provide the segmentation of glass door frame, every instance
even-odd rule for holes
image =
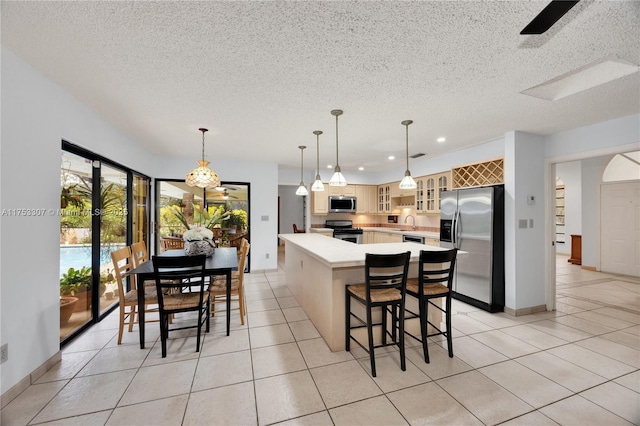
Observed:
[[[134,175],[146,179],[147,183],[147,194],[150,194],[151,183],[152,179],[148,176],[123,165],[65,140],[61,141],[61,150],[84,158],[92,162],[92,209],[101,208],[100,191],[101,168],[103,164],[121,171],[126,174],[126,200],[127,212],[125,245],[132,244],[134,207],[133,188]],[[91,298],[91,316],[88,321],[63,339],[60,343],[61,348],[70,342],[77,336],[93,325],[99,322],[112,312],[119,307],[119,302],[114,303],[111,307],[100,313],[100,296],[99,291],[92,291]],[[91,257],[92,277],[92,289],[100,289],[100,248],[101,238],[100,215],[92,215],[92,232],[91,237],[92,253]],[[145,233],[147,242],[150,236],[149,221],[150,217],[148,217]],[[149,212],[150,200],[147,196],[147,216]]]
[[[160,184],[164,182],[170,183],[173,182],[179,182],[184,183],[185,179],[174,179],[156,178],[154,181],[155,190],[154,191],[154,224],[153,228],[154,246],[154,253],[159,253],[160,249],[160,225],[161,217],[160,210],[162,206],[160,202],[161,197],[160,190]],[[246,237],[249,242],[251,242],[251,216],[250,212],[251,208],[251,182],[225,181],[221,181],[220,186],[230,185],[233,186],[239,185],[247,187],[247,206],[246,210],[247,214],[247,233]],[[207,198],[209,192],[216,192],[211,190],[203,190],[203,202],[206,208],[208,206]],[[250,272],[251,258],[251,253],[250,251],[245,268],[246,273]]]

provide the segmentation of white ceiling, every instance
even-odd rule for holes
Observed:
[[[278,2],[146,2],[105,2],[1,1],[1,43],[150,150],[162,155],[200,157],[201,145],[200,127],[207,127],[207,159],[214,163],[223,159],[275,162],[284,166],[299,167],[299,144],[307,145],[305,168],[315,167],[315,137],[311,131],[319,129],[326,133],[320,137],[320,166],[335,162],[335,120],[329,110],[344,109],[340,122],[340,165],[344,171],[363,166],[367,172],[404,167],[404,119],[415,120],[409,129],[409,154],[423,152],[431,156],[501,137],[508,131],[516,130],[545,135],[640,112],[640,83],[639,72],[553,102],[519,93],[527,89],[611,55],[637,65],[640,61],[640,1],[582,1],[543,36],[520,36],[519,31],[545,7],[548,1]],[[443,145],[434,141],[442,135],[448,139]],[[393,162],[386,160],[391,153],[399,158]]]

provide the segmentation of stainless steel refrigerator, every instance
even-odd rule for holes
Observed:
[[[505,290],[504,275],[504,185],[490,186],[441,192],[440,246],[446,248],[456,248],[465,252],[457,256],[453,297],[490,312],[504,311],[504,296]]]

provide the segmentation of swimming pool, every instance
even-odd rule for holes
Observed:
[[[69,268],[79,269],[83,267],[91,267],[91,247],[83,245],[71,245],[69,246],[60,246],[60,276],[68,271]],[[116,250],[125,246],[124,244],[115,244],[102,247],[100,256],[101,264],[105,265],[111,263],[110,251]]]

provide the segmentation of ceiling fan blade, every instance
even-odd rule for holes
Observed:
[[[522,35],[537,35],[542,34],[548,30],[552,26],[574,6],[580,1],[578,0],[553,0],[519,33]]]

